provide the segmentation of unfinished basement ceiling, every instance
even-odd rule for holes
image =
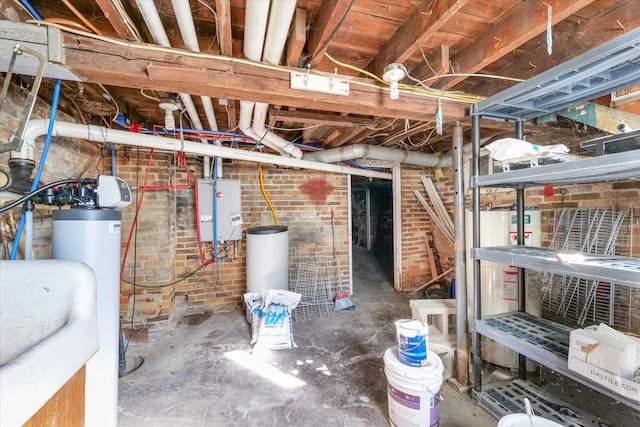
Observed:
[[[31,0],[30,4],[44,20],[122,41],[156,44],[137,5],[151,1],[157,10],[172,49],[163,53],[129,48],[64,30],[68,66],[83,82],[64,81],[60,109],[87,122],[121,128],[110,119],[119,111],[129,122],[150,129],[164,124],[164,112],[158,105],[161,98],[177,99],[180,92],[191,94],[204,130],[211,128],[200,95],[211,96],[218,130],[238,132],[240,100],[270,103],[266,126],[284,139],[324,149],[362,143],[431,153],[449,149],[453,124],[459,121],[467,131],[471,126],[467,114],[469,103],[494,94],[617,37],[639,26],[638,2],[627,0],[557,0],[537,1],[491,0],[393,0],[384,2],[369,0],[298,0],[279,68],[246,69],[241,63],[183,56],[185,46],[173,4],[172,0],[67,0],[63,1]],[[245,0],[184,0],[190,8],[200,52],[244,59],[245,19]],[[326,73],[348,81],[353,78],[349,97],[288,88],[290,71],[314,75]],[[415,95],[404,89],[397,100],[390,100],[387,88],[371,76],[381,76],[389,63],[403,64],[411,77],[400,82],[424,92]],[[16,1],[2,0],[1,19],[23,22],[34,19]],[[500,136],[514,131],[509,123],[483,121],[482,137]],[[436,132],[436,110],[440,104],[443,114],[442,136]],[[47,79],[40,92],[46,99],[52,91],[52,80]],[[556,135],[547,125],[545,135]],[[193,126],[184,119],[183,127]]]

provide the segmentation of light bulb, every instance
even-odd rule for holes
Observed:
[[[179,105],[174,101],[170,99],[162,99],[159,105],[160,108],[164,110],[165,114],[165,129],[170,131],[175,129],[175,124],[174,111],[177,111],[179,109]]]
[[[395,100],[399,98],[398,80],[392,80],[390,83],[390,99]]]
[[[165,126],[164,124],[165,129],[171,131],[175,129],[175,118],[172,110],[166,108],[165,113]]]

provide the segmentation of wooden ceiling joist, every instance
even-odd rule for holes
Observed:
[[[472,74],[477,72],[546,30],[548,22],[548,7],[551,6],[551,17],[554,24],[563,20],[593,2],[594,0],[551,0],[544,2],[525,2],[499,24],[493,26],[473,43],[469,45],[451,60],[453,72],[461,74]],[[466,78],[465,76],[458,76],[435,83],[434,87],[448,89]]]
[[[392,63],[403,63],[415,52],[424,41],[433,35],[447,22],[452,18],[459,9],[463,7],[467,0],[434,0],[432,1],[423,1],[405,22],[387,42],[370,62],[366,69],[374,74],[381,76],[386,66]]]
[[[217,36],[219,41],[221,53],[224,56],[233,57],[233,44],[230,0],[215,0],[217,19]],[[228,129],[235,129],[237,124],[235,101],[229,100],[226,107]]]
[[[290,67],[294,67],[298,66],[306,41],[306,10],[301,8],[296,8],[293,19],[292,31],[291,32],[288,39],[286,49],[286,65]]]
[[[500,75],[526,79],[545,71],[571,58],[586,52],[594,47],[594,40],[599,40],[599,45],[621,36],[624,32],[640,28],[640,15],[637,3],[625,1],[584,22],[574,24],[574,31],[565,31],[562,37],[554,38],[553,55],[548,55],[545,45],[527,55],[522,56],[518,61],[511,62],[509,66],[503,68],[499,71]],[[494,94],[514,84],[496,80],[484,84],[481,94]]]
[[[110,23],[120,38],[132,41],[137,40],[137,36],[125,22],[123,17],[117,10],[112,0],[96,0],[96,2],[106,18]]]
[[[449,47],[445,45],[441,45],[424,56],[424,61],[418,64],[410,70],[410,74],[412,77],[422,81],[430,77],[450,73]]]
[[[329,44],[328,42],[333,33],[338,27],[343,17],[349,8],[350,0],[327,0],[322,2],[322,5],[316,19],[311,23],[311,33],[308,41],[307,50],[308,57],[305,62],[314,68],[322,61]]]

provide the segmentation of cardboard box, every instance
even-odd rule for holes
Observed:
[[[620,332],[604,324],[598,326],[574,330],[570,332],[569,356],[578,359],[612,374],[625,378],[632,378],[640,366],[640,340]]]
[[[598,327],[573,330],[570,334],[568,365],[569,370],[575,371],[591,381],[609,389],[636,402],[640,402],[640,383],[633,380],[640,366],[640,340],[617,331],[601,323]]]
[[[633,381],[607,372],[602,369],[593,366],[575,357],[569,356],[568,369],[576,372],[593,382],[613,391],[620,395],[636,402],[640,403],[640,384]]]

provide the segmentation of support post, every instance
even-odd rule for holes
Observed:
[[[516,189],[517,223],[517,245],[524,245],[525,211],[525,195],[523,186]],[[526,311],[526,295],[525,272],[525,268],[517,267],[517,276],[518,288],[517,292],[518,298],[518,311],[522,312]],[[526,378],[526,357],[520,354],[518,356],[518,364],[519,378],[524,379]],[[519,139],[523,139],[523,121],[516,121],[516,137]]]
[[[482,370],[481,347],[481,337],[479,333],[474,332],[472,346],[473,344],[473,386],[475,391],[480,392],[482,388],[481,377]],[[474,113],[471,118],[472,120],[472,176],[475,177],[479,175],[480,146],[480,116]],[[481,305],[480,260],[474,259],[473,262],[473,320],[481,320]],[[473,248],[480,247],[480,188],[474,185],[472,194],[473,202]]]
[[[402,291],[402,235],[401,192],[401,165],[398,163],[394,163],[392,167],[392,194],[393,204],[392,208],[393,220],[393,279],[394,289],[398,291]]]
[[[453,154],[454,182],[454,249],[456,312],[456,354],[457,366],[456,375],[457,387],[469,387],[468,324],[467,307],[467,290],[465,246],[465,222],[464,199],[464,179],[462,158],[463,142],[462,127],[457,123],[453,130],[452,144]]]

